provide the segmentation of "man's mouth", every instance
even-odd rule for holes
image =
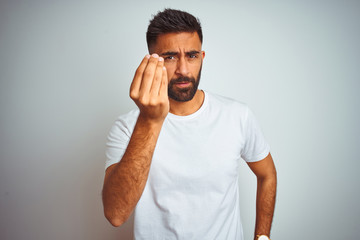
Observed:
[[[171,84],[176,86],[178,88],[186,88],[190,87],[193,82],[194,84],[194,80],[190,78],[186,77],[181,77],[176,79],[175,79],[171,81]]]
[[[187,81],[185,82],[177,82],[174,84],[178,87],[182,88],[189,87],[191,84],[191,82]]]

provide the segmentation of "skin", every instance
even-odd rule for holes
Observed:
[[[256,209],[256,219],[254,239],[257,240],[256,235],[266,235],[270,237],[270,233],[273,216],[274,212],[276,196],[277,180],[277,176],[276,169],[270,152],[267,157],[260,161],[256,162],[249,162],[248,165],[257,178],[257,186]]]
[[[192,100],[185,102],[177,102],[168,98],[168,79],[173,79],[181,76],[192,77],[196,78],[200,70],[205,53],[201,50],[201,43],[197,33],[171,33],[159,36],[156,43],[150,50],[151,55],[145,56],[137,69],[130,88],[130,96],[137,105],[140,111],[135,127],[127,148],[121,161],[108,167],[105,174],[103,189],[103,203],[105,216],[113,226],[120,226],[129,218],[141,196],[147,180],[152,157],[163,122],[169,112],[179,115],[187,115],[193,113],[199,109],[204,99],[204,93],[198,90]],[[196,59],[189,53],[194,51],[199,52]],[[187,87],[180,84],[177,88]]]
[[[165,59],[165,66],[167,71],[167,75],[169,80],[183,76],[188,77],[192,77],[196,79],[200,70],[203,60],[205,56],[205,52],[201,50],[202,45],[197,33],[170,33],[162,35],[158,38],[156,44],[150,48],[150,53],[157,53]],[[187,102],[179,102],[169,98],[170,106],[170,112],[177,115],[188,115],[197,111],[201,106],[204,99],[204,95],[202,91],[198,90],[192,100]]]
[[[127,148],[120,162],[107,168],[105,175],[103,190],[103,198],[104,212],[105,216],[112,225],[117,227],[121,225],[126,221],[133,211],[144,189],[147,179],[154,149],[164,120],[170,108],[167,93],[167,76],[166,71],[163,67],[164,61],[155,55],[152,57],[146,56],[141,63],[135,74],[130,91],[130,96],[141,110]]]
[[[197,111],[202,105],[204,98],[204,93],[198,89],[191,101],[179,102],[168,97],[168,82],[183,76],[197,79],[205,54],[201,49],[202,45],[197,33],[184,33],[171,33],[160,35],[156,43],[148,49],[151,55],[145,56],[136,71],[130,89],[130,96],[139,108],[140,112],[132,135],[124,155],[120,162],[112,165],[106,169],[103,190],[104,215],[113,226],[120,226],[129,218],[141,196],[147,180],[153,154],[160,131],[168,112],[178,115],[188,115]],[[276,190],[276,170],[270,153],[266,158],[258,162],[247,163],[256,176],[258,184],[257,188],[256,219],[255,235],[260,234],[270,235],[270,231],[274,209]],[[173,86],[178,89],[189,87],[190,83],[184,84],[180,83]]]

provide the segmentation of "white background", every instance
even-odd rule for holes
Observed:
[[[106,135],[118,115],[136,107],[128,96],[128,90],[134,72],[146,51],[145,33],[150,16],[166,6],[189,11],[202,21],[206,54],[200,88],[246,102],[255,113],[270,144],[278,172],[278,195],[271,239],[356,239],[360,220],[359,168],[360,124],[359,94],[360,84],[359,64],[360,48],[360,1],[320,0],[293,1],[289,0],[257,1],[133,1],[129,3],[118,1],[89,1],[1,0],[0,5],[0,154],[0,239],[54,240],[73,239],[132,239],[132,220],[119,228],[113,228],[105,219],[102,212],[101,193],[104,169]],[[240,174],[241,212],[246,239],[251,239],[254,228],[256,178],[243,162]]]

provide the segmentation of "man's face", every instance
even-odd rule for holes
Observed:
[[[194,96],[197,90],[199,83],[201,72],[202,62],[206,52],[201,51],[201,42],[197,33],[196,32],[192,33],[183,32],[181,33],[172,33],[164,34],[159,36],[155,45],[150,50],[150,54],[155,53],[164,58],[164,64],[167,70],[168,78],[169,79],[168,92],[169,97],[174,100],[183,102],[191,100]]]

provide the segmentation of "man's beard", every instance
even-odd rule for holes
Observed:
[[[184,102],[192,100],[197,91],[200,80],[202,67],[201,65],[196,81],[192,76],[192,78],[186,77],[178,77],[180,78],[173,79],[169,82],[168,89],[168,96],[175,101]],[[178,88],[174,86],[177,83],[187,83],[189,82],[191,83],[189,87],[185,88]]]

